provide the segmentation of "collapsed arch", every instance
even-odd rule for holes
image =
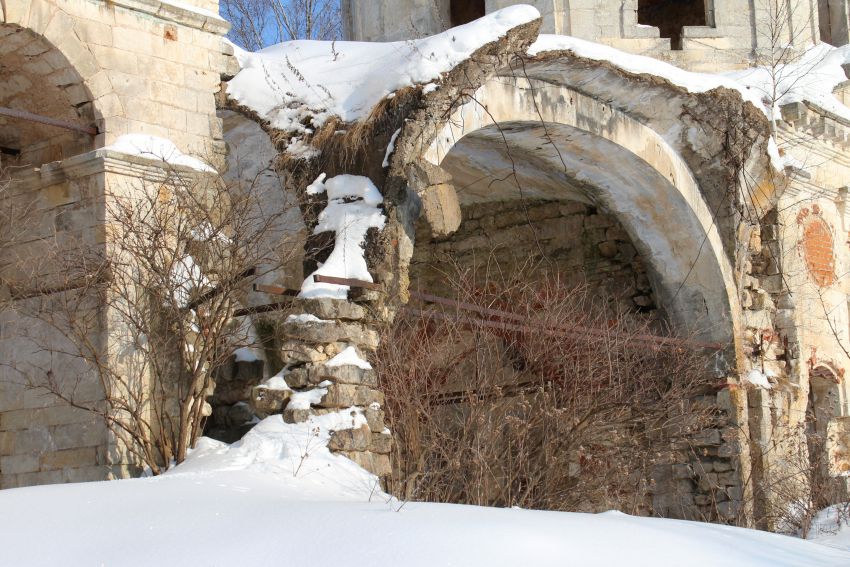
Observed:
[[[481,86],[466,103],[456,108],[436,134],[424,154],[425,160],[452,169],[458,163],[475,161],[471,145],[487,146],[493,154],[480,162],[494,164],[491,169],[519,167],[516,178],[547,198],[565,198],[600,204],[617,216],[641,254],[646,258],[655,293],[674,327],[735,348],[735,357],[740,356],[737,341],[740,326],[738,301],[732,266],[727,257],[714,219],[687,164],[662,136],[649,127],[607,104],[567,87],[527,78],[495,77]],[[547,182],[540,183],[540,170],[546,169]]]

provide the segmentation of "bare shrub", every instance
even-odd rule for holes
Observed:
[[[27,331],[38,355],[30,358],[21,372],[30,388],[40,389],[72,406],[88,411],[104,420],[128,464],[138,463],[157,475],[173,463],[181,463],[201,432],[211,409],[206,399],[214,392],[216,371],[230,361],[235,349],[252,345],[250,325],[233,317],[252,281],[262,275],[256,267],[271,270],[282,265],[292,251],[282,240],[277,221],[286,211],[265,211],[254,191],[229,187],[216,174],[198,174],[170,169],[155,180],[148,179],[110,190],[102,199],[105,221],[101,243],[82,240],[53,250],[54,271],[31,282],[36,291],[17,303],[33,323]],[[103,396],[98,402],[86,391],[82,373],[70,381],[59,367],[69,361],[80,361],[99,385]],[[265,236],[271,231],[280,248],[270,247]]]
[[[832,456],[829,447],[835,440],[824,432],[813,431],[805,423],[795,427],[773,427],[768,445],[759,448],[762,457],[772,464],[770,471],[760,471],[761,479],[754,484],[755,488],[754,501],[762,505],[756,512],[756,524],[770,530],[806,538],[814,527],[819,514],[832,506],[834,515],[841,521],[850,521],[850,504],[848,500],[846,480],[832,472]]]
[[[389,421],[397,440],[390,489],[404,499],[560,510],[597,510],[615,508],[632,513],[649,513],[653,466],[675,462],[674,447],[677,443],[688,451],[684,438],[715,422],[717,409],[693,402],[701,396],[713,393],[716,380],[706,368],[708,356],[671,338],[667,343],[652,339],[648,322],[611,309],[608,302],[583,288],[564,288],[556,278],[542,278],[531,283],[477,287],[461,276],[455,280],[456,299],[464,306],[404,310],[386,333],[377,361]]]

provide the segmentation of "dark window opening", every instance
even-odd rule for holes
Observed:
[[[682,28],[686,26],[707,26],[707,22],[705,0],[638,0],[638,24],[659,27],[661,38],[670,38],[672,50],[682,50]]]
[[[451,26],[453,27],[468,23],[485,15],[485,0],[452,0],[450,3],[450,10]]]

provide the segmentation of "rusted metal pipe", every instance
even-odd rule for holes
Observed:
[[[4,107],[0,107],[0,116],[7,116],[12,118],[34,122],[54,127],[85,133],[95,137],[99,132],[96,127],[85,126],[70,122],[40,115],[20,110]]]

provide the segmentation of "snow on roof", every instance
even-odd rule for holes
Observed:
[[[401,88],[417,85],[435,86],[441,76],[469,57],[478,48],[505,35],[509,30],[539,17],[537,10],[529,6],[516,5],[492,13],[480,19],[427,38],[391,43],[358,42],[290,41],[252,53],[233,47],[242,69],[229,83],[227,91],[231,99],[255,111],[277,129],[301,134],[310,133],[335,115],[345,122],[361,121],[382,100]],[[822,43],[787,64],[716,74],[690,72],[650,57],[627,53],[611,47],[572,37],[543,34],[528,50],[529,55],[535,56],[554,51],[570,51],[580,57],[606,62],[629,73],[654,75],[695,94],[722,87],[738,91],[744,100],[752,103],[769,117],[775,116],[775,108],[784,104],[805,100],[850,121],[850,110],[831,94],[837,85],[847,80],[841,65],[850,62],[850,46],[837,48]],[[294,138],[293,153],[304,152],[299,138]]]
[[[721,87],[739,91],[746,100],[752,102],[757,108],[761,108],[761,99],[731,78],[713,74],[691,72],[654,58],[624,52],[612,47],[568,36],[541,34],[528,50],[528,55],[535,56],[554,51],[570,51],[580,57],[597,61],[605,61],[624,71],[635,74],[647,74],[662,78],[692,93],[700,93]]]
[[[423,39],[386,43],[366,42],[288,41],[251,54],[236,47],[235,54],[242,69],[228,84],[227,93],[231,99],[253,110],[270,122],[273,128],[294,132],[307,132],[335,116],[348,123],[365,118],[379,101],[401,88],[426,84],[439,78],[472,55],[477,49],[506,35],[509,30],[539,18],[539,12],[531,6],[517,5],[498,10],[478,20]]]
[[[724,74],[743,85],[745,89],[764,101],[768,109],[768,116],[778,116],[777,108],[790,103],[807,101],[846,120],[850,120],[850,109],[834,96],[833,92],[837,86],[848,79],[842,66],[850,62],[850,46],[834,47],[825,43],[821,43],[808,49],[802,55],[787,62],[768,67],[762,66]]]

